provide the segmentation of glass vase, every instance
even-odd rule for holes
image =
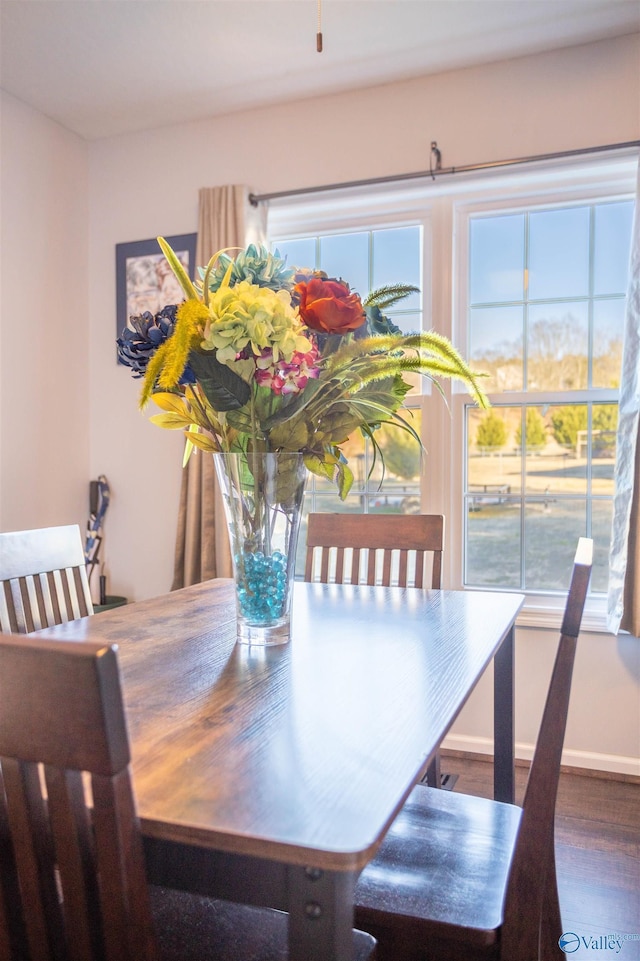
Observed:
[[[292,598],[297,544],[307,473],[301,453],[217,453],[213,455],[224,502],[229,535],[235,585],[237,620],[237,640],[242,643],[268,645],[285,643],[290,639]]]

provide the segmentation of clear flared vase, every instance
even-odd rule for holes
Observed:
[[[292,598],[297,544],[307,473],[301,453],[217,453],[213,455],[224,503],[233,565],[237,618],[237,640],[242,643],[266,645],[286,643],[290,639]]]

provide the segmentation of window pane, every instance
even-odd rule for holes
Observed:
[[[520,435],[518,439],[526,446],[525,461],[526,491],[542,503],[548,504],[550,495],[561,493],[568,494],[585,493],[587,488],[587,409],[585,405],[568,405],[564,407],[527,407],[524,411],[524,441]]]
[[[619,387],[621,368],[624,322],[626,303],[624,298],[595,301],[593,311],[593,342],[592,383],[594,387],[608,388]]]
[[[527,339],[528,360],[527,365],[527,388],[531,390],[573,390],[586,388],[588,376],[588,306],[586,302],[562,303],[530,306]]]
[[[373,271],[372,288],[401,283],[421,287],[421,228],[417,226],[405,227],[373,231]],[[420,294],[413,294],[398,303],[400,309],[420,308]]]
[[[320,268],[331,277],[345,280],[349,283],[351,290],[358,292],[362,297],[366,296],[370,291],[369,272],[369,232],[364,232],[320,237]]]
[[[562,591],[568,590],[571,572],[578,538],[586,534],[586,503],[585,499],[571,500],[534,500],[527,498],[525,508],[525,589],[553,590]]]
[[[524,298],[524,216],[520,214],[470,219],[470,304],[520,301]]]
[[[521,482],[522,460],[516,436],[521,420],[520,408],[494,407],[487,411],[481,411],[476,408],[467,408],[468,420],[468,439],[467,475],[468,493],[476,495],[494,493],[502,495],[521,492]]]
[[[531,483],[529,488],[529,474],[527,482],[528,489],[535,489],[533,485],[545,484],[547,490],[557,493],[585,493],[587,488],[588,440],[588,406],[572,404],[547,408],[545,422],[549,431],[548,446],[549,465],[546,476],[543,469],[537,477],[532,470]]]
[[[592,490],[594,494],[604,494],[613,495],[614,489],[614,471],[616,455],[616,434],[618,423],[618,404],[601,404],[592,407]]]
[[[529,299],[545,299],[559,297],[587,296],[589,289],[589,207],[533,212],[530,216]]]
[[[591,591],[605,593],[608,589],[609,567],[609,552],[611,533],[613,506],[612,500],[599,498],[592,501],[592,536],[594,540],[594,560],[590,587]]]
[[[279,241],[274,244],[274,251],[277,250],[281,256],[286,258],[287,267],[299,267],[315,268],[316,264],[316,243],[315,238],[304,239],[285,241]]]
[[[410,311],[406,313],[397,312],[392,309],[383,311],[394,324],[398,326],[403,333],[410,333],[419,332],[422,327],[422,313],[417,311]]]
[[[520,564],[521,548],[520,513],[519,501],[506,499],[498,495],[489,497],[467,497],[467,542],[465,583],[476,586],[489,586],[518,588],[521,584]]]
[[[605,294],[626,293],[634,203],[630,201],[626,202],[599,205],[595,209],[594,289],[594,295]]]
[[[384,471],[380,455],[374,461],[372,445],[367,443],[366,484],[367,490],[374,495],[385,494],[394,497],[394,506],[399,507],[405,497],[419,495],[422,464],[422,455],[421,447],[412,435],[406,431],[390,425],[382,426],[375,434],[376,441],[383,453],[384,459]],[[410,414],[406,412],[402,413],[403,418],[420,437],[421,427],[421,411],[415,408]]]
[[[509,306],[507,307],[471,308],[469,330],[469,358],[477,369],[491,375],[482,384],[484,390],[489,393],[505,390],[521,390],[523,386],[523,321],[524,313],[522,307]]]

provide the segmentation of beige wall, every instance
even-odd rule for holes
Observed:
[[[63,522],[72,510],[84,517],[86,480],[103,472],[109,477],[113,497],[106,524],[106,557],[111,577],[110,591],[138,599],[164,592],[170,587],[176,510],[181,471],[181,438],[155,428],[136,408],[138,385],[115,362],[114,244],[196,230],[198,187],[241,182],[260,192],[427,169],[430,141],[439,141],[445,167],[640,139],[640,36],[633,36],[350,93],[297,102],[88,144],[88,216],[83,202],[86,188],[85,146],[59,128],[15,104],[3,112],[3,207],[0,422],[2,446],[0,524],[5,528]],[[633,770],[640,740],[640,656],[637,641],[588,634],[581,643],[567,747],[576,765]],[[518,634],[518,739],[524,746],[533,740],[550,653],[554,635],[528,629]],[[28,353],[38,352],[44,380],[29,378],[30,396],[22,430],[12,409],[25,383],[15,360],[20,354],[14,316],[25,322],[25,298],[31,327],[40,333]],[[485,684],[456,726],[457,741],[487,746],[490,685]],[[39,299],[30,286],[36,247],[42,255],[54,247],[47,294]],[[71,480],[48,491],[56,448],[64,452],[60,473]],[[30,185],[39,195],[41,178],[52,184],[43,204],[30,197]],[[53,312],[56,334],[39,309],[45,301]],[[73,267],[65,270],[61,250],[72,252]],[[54,388],[63,391],[65,405],[50,399]],[[7,250],[19,236],[19,255]],[[59,339],[61,329],[74,335]],[[60,191],[66,201],[55,206]],[[88,222],[88,267],[85,242]]]
[[[84,141],[3,92],[0,119],[2,161],[0,187],[1,209],[0,260],[0,529],[9,530],[69,523],[87,523],[91,385],[89,365],[88,282],[88,149]]]

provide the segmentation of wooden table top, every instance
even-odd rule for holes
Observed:
[[[300,865],[310,864],[330,870],[360,870],[372,857],[387,828],[514,621],[524,597],[517,594],[295,584],[293,640],[285,646],[258,648],[236,644],[232,581],[216,580],[39,632],[49,637],[117,643],[132,754],[133,778],[142,831],[149,836]]]

